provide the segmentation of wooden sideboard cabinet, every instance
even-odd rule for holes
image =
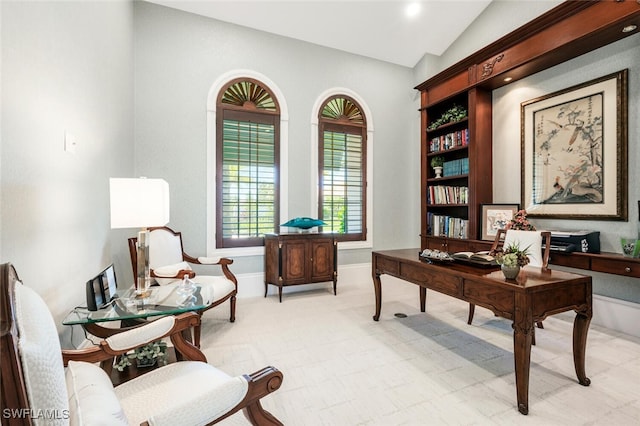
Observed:
[[[337,282],[337,242],[334,236],[330,234],[314,233],[292,233],[288,234],[265,234],[265,297],[267,297],[268,284],[277,285],[279,293],[279,301],[282,302],[282,291],[284,286],[298,285],[312,283],[333,281],[334,296],[336,294]]]

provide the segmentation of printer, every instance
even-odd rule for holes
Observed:
[[[599,241],[600,232],[596,231],[551,231],[551,241],[550,250],[552,251],[569,253],[573,252],[596,253],[600,253],[600,239]]]

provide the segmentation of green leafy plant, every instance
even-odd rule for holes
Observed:
[[[153,359],[157,362],[164,361],[166,357],[167,345],[165,341],[154,341],[135,349],[135,350],[122,355],[118,359],[114,367],[121,372],[127,367],[131,365],[134,359],[138,364],[154,364]]]
[[[495,254],[495,258],[497,263],[508,267],[523,266],[527,265],[530,261],[528,256],[529,250],[530,245],[524,249],[520,249],[519,243],[514,242],[500,250]]]
[[[430,163],[431,167],[442,167],[444,163],[444,157],[440,156],[435,156],[434,158],[433,156]]]
[[[467,111],[464,107],[457,105],[453,105],[450,109],[443,113],[441,117],[434,121],[428,126],[427,130],[433,130],[445,124],[459,121],[467,117]]]

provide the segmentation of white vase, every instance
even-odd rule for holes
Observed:
[[[437,178],[441,178],[442,176],[442,171],[443,167],[439,166],[435,166],[437,167],[434,167],[434,171],[436,175],[435,177]]]

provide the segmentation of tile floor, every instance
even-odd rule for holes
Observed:
[[[383,276],[383,302],[380,322],[373,322],[374,300],[372,284],[339,282],[337,297],[327,288],[285,294],[281,305],[274,294],[267,298],[238,299],[236,323],[227,322],[228,309],[213,309],[204,315],[202,347],[210,362],[230,374],[250,373],[270,364],[284,373],[283,387],[263,400],[263,406],[287,425],[619,425],[640,425],[640,339],[591,325],[588,338],[586,371],[593,384],[586,388],[577,383],[573,366],[571,338],[573,315],[567,312],[544,320],[545,329],[536,331],[537,344],[532,351],[528,417],[517,412],[511,323],[496,317],[489,311],[478,307],[472,327],[466,324],[468,305],[461,301],[429,291],[427,295],[427,313],[419,313],[418,290],[414,285]],[[227,425],[244,425],[248,423],[240,412],[221,423]],[[393,313],[405,313],[407,318],[396,318]]]

